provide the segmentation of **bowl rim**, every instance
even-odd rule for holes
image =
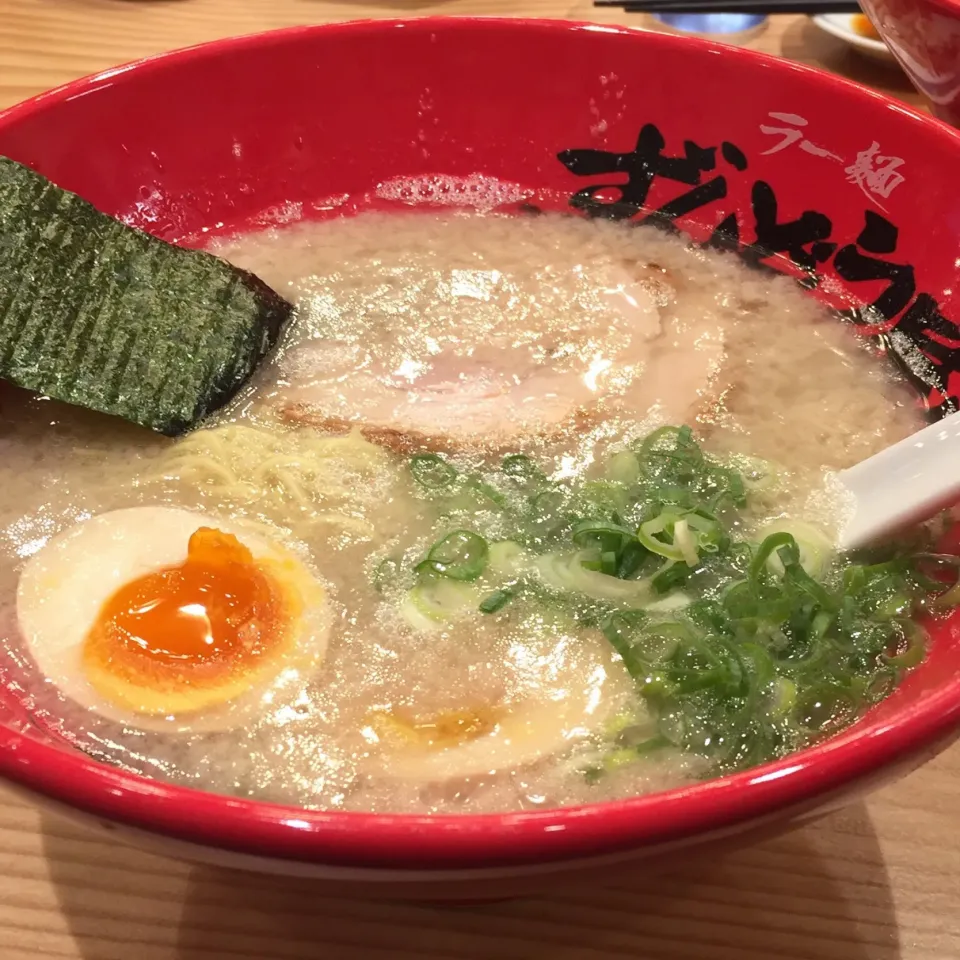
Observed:
[[[833,738],[758,768],[666,791],[613,801],[539,811],[475,815],[380,814],[315,810],[220,795],[172,785],[102,765],[79,751],[41,742],[12,728],[0,728],[0,775],[32,793],[93,816],[158,836],[228,851],[316,864],[401,869],[413,876],[451,867],[472,870],[561,863],[685,842],[736,830],[746,824],[822,807],[826,799],[859,789],[884,769],[918,762],[960,732],[960,678],[959,674],[916,702],[907,705],[894,723],[865,718]],[[0,128],[132,71],[151,73],[201,58],[215,58],[252,47],[283,44],[297,39],[404,29],[426,31],[598,32],[623,36],[664,49],[710,52],[801,75],[813,84],[872,100],[925,129],[936,128],[960,150],[960,134],[936,119],[844,78],[781,58],[704,39],[570,20],[497,17],[414,17],[307,25],[216,40],[144,58],[66,83],[0,112]],[[960,643],[960,625],[951,630]]]

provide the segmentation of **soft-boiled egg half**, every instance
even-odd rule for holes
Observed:
[[[237,708],[270,701],[282,687],[298,686],[324,657],[330,626],[330,607],[324,588],[297,557],[244,526],[183,509],[155,506],[124,509],[96,516],[61,533],[30,559],[20,577],[16,608],[22,636],[40,671],[68,698],[112,720],[146,729],[225,729],[242,723],[247,711]]]
[[[626,671],[601,638],[558,634],[549,638],[549,644],[529,646],[521,641],[510,645],[506,660],[515,676],[502,697],[485,703],[476,701],[470,707],[428,712],[401,710],[375,712],[363,732],[369,743],[378,745],[372,753],[371,770],[393,779],[439,782],[516,770],[567,750],[602,732],[606,724],[636,697]]]

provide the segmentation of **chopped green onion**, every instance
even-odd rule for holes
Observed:
[[[796,542],[791,534],[787,532],[772,533],[764,539],[757,550],[749,569],[750,580],[758,580],[771,556],[782,547],[796,546]]]
[[[799,549],[799,563],[811,576],[819,577],[834,550],[832,542],[817,528],[810,524],[795,520],[778,520],[766,526],[763,531],[764,538],[769,534],[786,532],[792,535]],[[776,552],[766,561],[776,573],[783,573],[783,568]]]
[[[506,504],[507,498],[498,490],[493,486],[475,475],[471,475],[467,480],[467,484],[468,488],[474,490],[493,503],[494,505],[502,507]]]
[[[513,601],[511,621],[558,615],[565,624],[602,632],[634,682],[644,720],[627,734],[607,737],[614,752],[596,759],[597,776],[647,749],[673,747],[699,754],[723,773],[785,754],[851,718],[882,696],[925,655],[926,637],[912,620],[919,604],[938,592],[933,607],[960,604],[960,585],[946,586],[921,570],[924,563],[959,568],[960,561],[897,546],[862,563],[839,557],[823,533],[799,521],[774,521],[752,540],[741,531],[751,528],[753,495],[777,469],[740,458],[722,462],[705,453],[688,427],[663,427],[600,465],[603,478],[552,482],[526,454],[509,454],[495,471],[460,475],[444,458],[428,453],[411,459],[411,471],[430,496],[438,517],[453,526],[471,524],[439,538],[416,568],[421,580],[404,600],[403,614],[420,629],[435,629],[451,617],[496,613]],[[385,562],[374,579],[398,575]]]
[[[603,634],[620,657],[629,674],[636,680],[641,681],[648,671],[647,663],[643,656],[643,651],[638,648],[637,642],[641,628],[648,618],[641,612],[630,612],[620,611],[609,615],[600,626]]]
[[[906,635],[907,643],[905,649],[893,656],[886,657],[886,663],[898,669],[908,669],[922,662],[926,652],[927,635],[923,628],[915,624],[910,624]]]
[[[400,564],[396,559],[388,557],[382,560],[375,569],[373,575],[373,583],[374,587],[378,593],[382,593],[387,583],[398,575],[400,568]]]
[[[562,489],[556,488],[551,488],[540,492],[533,497],[531,501],[531,506],[535,515],[545,516],[556,513],[564,506],[566,499],[566,494]]]
[[[579,547],[589,547],[596,543],[608,548],[615,548],[623,542],[630,542],[636,539],[635,534],[629,529],[621,525],[604,521],[584,520],[574,525],[571,534],[571,538]]]
[[[673,561],[686,561],[683,550],[676,544],[674,534],[678,515],[665,510],[656,517],[641,524],[637,532],[637,539],[647,550]]]
[[[648,551],[636,540],[632,540],[625,545],[618,555],[615,576],[620,579],[631,579],[641,568],[646,560],[650,556]]]
[[[637,456],[633,451],[623,450],[613,455],[607,463],[606,473],[610,480],[621,485],[631,485],[636,483],[640,476],[640,467]]]
[[[501,472],[507,476],[528,481],[534,480],[541,481],[546,479],[546,475],[528,456],[521,454],[509,454],[502,459],[501,466]]]
[[[511,579],[527,571],[531,564],[532,558],[529,552],[519,543],[510,540],[496,541],[489,544],[487,575],[498,577],[502,579]]]
[[[669,561],[651,578],[651,585],[654,591],[659,594],[664,594],[686,582],[694,572],[686,563]]]
[[[451,486],[457,478],[457,470],[443,458],[436,454],[430,453],[415,454],[410,461],[409,468],[415,481],[427,490],[440,490]]]
[[[651,454],[661,451],[671,453],[692,437],[692,432],[686,427],[664,426],[652,432],[641,442],[638,455],[640,459],[649,458]]]
[[[501,588],[490,594],[481,601],[478,608],[483,613],[488,614],[497,612],[503,608],[515,595],[515,591],[509,588]]]
[[[415,586],[407,595],[406,600],[421,614],[436,623],[442,623],[458,618],[472,611],[476,603],[476,588],[460,582],[438,578],[431,578]]]
[[[680,518],[674,523],[674,542],[679,550],[683,561],[690,567],[695,567],[699,560],[699,555],[696,542],[686,519]]]
[[[477,533],[466,530],[456,530],[438,541],[430,548],[426,557],[418,566],[419,570],[429,569],[442,576],[458,581],[472,581],[477,579],[487,567],[489,556],[489,547],[487,541]]]
[[[555,591],[578,594],[595,599],[617,602],[632,607],[642,606],[652,600],[649,582],[640,580],[622,580],[600,572],[601,560],[592,560],[582,551],[574,554],[551,553],[538,556],[535,566],[543,582]]]

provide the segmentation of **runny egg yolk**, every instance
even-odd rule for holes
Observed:
[[[415,720],[396,713],[381,715],[375,723],[387,735],[394,734],[412,746],[429,750],[440,750],[460,745],[493,733],[502,719],[502,710],[495,707],[449,711],[437,714],[428,718]]]
[[[180,564],[152,572],[122,586],[106,601],[83,644],[83,666],[89,681],[106,697],[132,709],[147,713],[190,710],[225,700],[248,688],[255,674],[285,651],[290,635],[288,626],[300,612],[291,608],[292,599],[266,561],[256,561],[249,549],[233,536],[204,526],[190,536],[186,560]]]

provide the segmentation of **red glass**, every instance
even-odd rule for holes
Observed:
[[[935,115],[956,126],[960,126],[960,2],[956,0],[863,0],[862,6],[877,28],[879,33],[914,84],[929,100]]]

